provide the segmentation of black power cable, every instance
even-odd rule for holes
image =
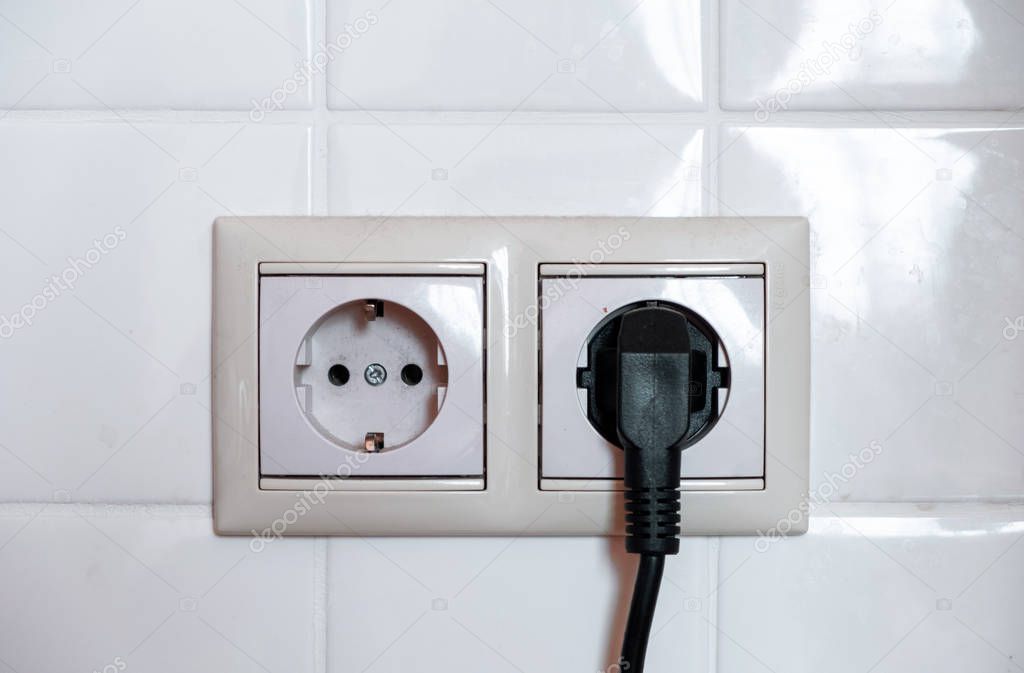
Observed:
[[[649,637],[654,616],[657,599],[664,569],[664,555],[656,554],[641,555],[632,599],[625,630],[620,661],[623,665],[623,673],[634,673],[643,669]],[[628,669],[624,664],[629,663]]]
[[[626,550],[641,556],[624,637],[620,665],[627,673],[642,673],[666,556],[678,554],[681,517],[680,493],[681,451],[704,435],[718,418],[718,389],[728,385],[728,369],[717,367],[718,337],[704,321],[687,309],[667,302],[653,301],[631,306],[609,318],[596,332],[588,345],[590,368],[578,372],[580,386],[589,389],[589,418],[606,437],[613,431],[624,451]]]

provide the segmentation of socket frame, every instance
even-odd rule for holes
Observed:
[[[538,287],[542,264],[578,265],[598,273],[609,264],[662,266],[760,264],[765,268],[765,469],[763,489],[741,490],[683,483],[684,535],[798,534],[805,531],[810,422],[809,231],[804,218],[746,218],[436,217],[220,217],[214,224],[213,405],[214,529],[222,535],[620,535],[624,533],[621,493],[572,485],[559,489],[541,488],[539,466],[539,366]],[[446,479],[283,480],[272,488],[261,482],[259,470],[258,284],[261,264],[294,264],[304,269],[344,266],[345,272],[378,273],[398,263],[410,271],[483,265],[485,280],[486,473],[483,489]]]

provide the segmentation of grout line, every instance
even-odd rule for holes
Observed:
[[[718,585],[720,580],[720,559],[721,537],[711,537],[709,541],[707,574],[708,572],[708,585],[711,590],[707,612],[708,625],[707,636],[707,668],[709,673],[718,673],[718,619],[719,597]]]
[[[703,14],[705,15],[703,56],[704,60],[704,71],[706,79],[705,88],[705,101],[708,111],[719,116],[722,111],[720,97],[720,37],[719,32],[720,0],[704,0],[704,7]]]
[[[328,215],[329,178],[328,173],[328,133],[330,118],[327,103],[327,71],[314,71],[312,79],[313,95],[313,125],[310,158],[310,176],[311,212],[315,215]],[[314,0],[314,21],[315,27],[314,44],[327,44],[327,31],[326,0]]]
[[[45,508],[47,515],[66,516],[84,516],[97,517],[104,516],[147,515],[212,518],[212,505],[198,505],[163,503],[121,503],[24,501],[26,502],[0,502],[0,517],[25,516],[29,511],[36,512]]]
[[[707,79],[706,90],[708,114],[704,144],[705,154],[702,175],[702,211],[709,217],[720,217],[720,204],[717,198],[719,192],[720,176],[722,162],[718,160],[720,151],[723,122],[720,95],[720,37],[719,32],[720,0],[704,0],[705,28],[706,39],[704,53],[704,65]]]
[[[327,673],[327,654],[328,644],[327,603],[328,599],[327,572],[329,554],[327,538],[320,537],[315,539],[314,560],[313,637],[314,653],[314,668],[317,673]]]
[[[809,126],[844,128],[852,126],[877,127],[937,127],[961,129],[998,127],[1007,129],[1024,128],[1024,113],[1014,114],[1014,110],[953,110],[919,111],[895,110],[786,110],[773,113],[771,122],[760,122],[755,117],[755,111],[721,110],[712,108],[710,93],[707,110],[668,112],[623,111],[629,115],[627,120],[620,112],[556,111],[504,111],[328,110],[325,103],[326,93],[314,86],[314,101],[321,101],[312,109],[272,111],[261,122],[253,123],[247,110],[11,110],[0,122],[0,126],[29,122],[44,123],[103,123],[122,124],[126,121],[145,123],[244,123],[262,126],[283,126],[315,123],[376,126],[381,123],[413,125],[492,125],[503,120],[505,125],[540,125],[599,124],[614,125],[655,124],[700,126],[711,122],[764,127]],[[314,73],[313,81],[326,82],[324,76]]]
[[[708,217],[715,217],[720,215],[720,205],[717,198],[711,197],[718,194],[720,168],[721,162],[717,160],[720,150],[721,125],[717,124],[710,124],[705,127],[703,147],[705,153],[702,162],[702,178],[703,188],[701,192],[702,204],[701,213]]]
[[[244,123],[256,125],[279,126],[283,125],[306,124],[310,122],[311,108],[302,110],[283,110],[267,112],[265,118],[257,123],[253,121],[248,110],[209,110],[131,109],[91,110],[87,109],[19,110],[12,110],[7,113],[0,123],[5,124],[30,121],[35,122],[78,123],[86,122],[105,123],[123,123],[127,121],[149,123],[188,123],[201,122]]]

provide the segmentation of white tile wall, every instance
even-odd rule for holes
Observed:
[[[637,562],[614,541],[597,538],[544,539],[523,537],[510,539],[457,539],[438,544],[429,540],[334,540],[329,545],[328,671],[437,671],[440,662],[425,652],[451,653],[458,670],[599,671],[614,663]],[[697,538],[683,542],[681,554],[668,562],[648,656],[649,670],[706,670],[711,594],[708,539]],[[367,621],[381,626],[370,633],[363,629]]]
[[[237,124],[39,123],[20,121],[0,125],[0,179],[5,191],[4,261],[17,271],[0,288],[6,318],[29,305],[30,326],[14,329],[0,349],[0,388],[9,415],[0,430],[5,469],[0,475],[0,500],[32,500],[210,502],[210,256],[212,219],[223,213],[251,214],[308,213],[309,130],[304,126],[264,126]],[[33,299],[52,285],[57,287],[52,300]],[[105,253],[95,253],[97,239]],[[109,234],[114,245],[102,245]]]
[[[808,215],[812,224],[811,284],[813,353],[814,391],[811,486],[818,489],[841,471],[850,454],[877,442],[879,455],[853,479],[841,484],[838,497],[865,501],[950,499],[977,496],[1024,497],[1024,461],[1020,373],[1024,370],[1024,349],[1012,348],[1002,331],[1021,311],[1020,287],[1024,284],[1024,229],[1019,223],[1024,177],[1024,130],[1008,126],[963,129],[873,126],[869,127],[723,127],[717,202],[722,215]]]
[[[552,215],[700,216],[704,199],[703,129],[684,125],[580,124],[491,124],[429,125],[394,124],[389,127],[343,124],[330,128],[329,201],[331,214],[341,214]]]
[[[200,670],[310,670],[314,661],[314,606],[318,579],[316,541],[305,540],[269,544],[255,552],[247,539],[220,539],[211,533],[208,507],[151,509],[144,507],[122,509],[68,505],[48,505],[0,513],[0,577],[4,577],[4,600],[0,606],[0,661],[10,671],[102,670],[111,664],[118,670],[174,670],[184,668]]]
[[[586,2],[234,1],[0,2],[0,262],[5,270],[0,294],[0,583],[0,671],[128,670],[402,671],[598,671],[615,660],[633,567],[613,539],[246,540],[213,537],[209,515],[210,223],[217,214],[387,214],[807,215],[813,228],[811,268],[785,282],[806,286],[813,302],[812,530],[803,538],[688,539],[668,569],[648,670],[723,671],[1020,670],[1024,544],[1024,337],[1024,120],[1021,82],[1024,6],[1015,1],[911,2]],[[825,40],[841,44],[827,72],[802,75],[805,60],[822,55]],[[876,25],[844,46],[850,22],[874,12]],[[794,79],[794,95],[775,96]]]
[[[309,108],[312,88],[296,74],[312,54],[312,19],[307,2],[299,0],[180,0],[176,3],[147,0],[100,0],[70,4],[54,0],[27,3],[16,0],[0,1],[0,62],[4,62],[4,86],[0,94],[0,106],[51,109],[74,108],[107,110],[111,108],[248,109],[292,80],[303,83],[280,101],[286,109]]]
[[[918,670],[965,671],[1013,671],[1024,647],[1019,636],[1024,627],[1017,605],[1022,591],[1019,568],[1024,548],[1020,543],[1024,529],[1018,509],[963,507],[921,507],[916,510],[844,506],[823,508],[812,520],[809,535],[763,546],[746,537],[722,541],[719,582],[719,669],[723,671],[827,671],[846,672]]]
[[[520,110],[613,111],[620,109],[658,111],[702,109],[704,83],[702,60],[703,30],[701,0],[608,0],[596,3],[586,0],[552,3],[544,1],[443,0],[439,2],[384,4],[362,0],[327,0],[327,42],[343,48],[328,68],[328,98],[332,108],[387,110]]]
[[[1020,38],[1024,25],[1024,4],[1018,1],[963,0],[935,3],[924,0],[901,1],[857,0],[805,0],[789,3],[766,0],[722,0],[722,101],[729,109],[853,110],[892,109],[1015,109],[1024,104],[1024,42]]]

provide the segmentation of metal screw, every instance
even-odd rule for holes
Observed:
[[[373,363],[368,365],[364,373],[364,377],[367,383],[373,386],[379,386],[386,380],[387,376],[386,369],[381,364]]]

